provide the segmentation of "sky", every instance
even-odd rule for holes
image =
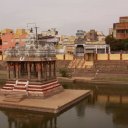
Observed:
[[[56,28],[59,32],[60,34],[69,35],[75,35],[76,31],[80,29],[87,31],[91,30],[89,29],[94,29],[98,31],[102,31],[106,36],[109,32],[109,28],[112,28],[113,24],[114,23],[119,22],[119,17],[124,16],[128,16],[128,0],[0,0],[0,29],[10,28],[14,29],[19,28],[27,28],[27,24],[28,26],[33,25],[30,23],[35,23],[38,28],[38,31],[46,31],[51,28]]]

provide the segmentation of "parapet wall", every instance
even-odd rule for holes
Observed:
[[[97,55],[96,60],[128,60],[128,54],[97,54],[96,57]],[[57,54],[56,56],[57,60],[73,60],[74,58],[75,57],[71,54]],[[4,54],[2,58],[2,55],[0,55],[0,60],[4,59],[3,60],[7,57],[5,55]],[[95,58],[94,59],[95,61]]]
[[[128,54],[97,54],[97,60],[128,60]]]

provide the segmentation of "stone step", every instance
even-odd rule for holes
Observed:
[[[27,95],[23,93],[14,92],[16,93],[13,92],[7,95],[6,96],[3,100],[3,101],[10,102],[19,102],[24,99]]]

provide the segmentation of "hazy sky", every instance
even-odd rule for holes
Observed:
[[[103,31],[104,34],[108,34],[108,29],[111,28],[114,22],[118,22],[120,16],[128,16],[128,0],[0,0],[0,29],[9,28],[25,28],[27,27],[27,23],[36,23],[40,30],[44,31],[50,28],[57,28],[60,34],[70,34],[74,35],[75,34],[77,29],[82,29],[86,31],[87,31],[91,29],[95,29],[99,31]]]

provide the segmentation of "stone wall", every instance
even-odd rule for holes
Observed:
[[[128,61],[120,60],[97,60],[99,61],[95,61],[94,66],[98,74],[99,73],[128,73]]]

